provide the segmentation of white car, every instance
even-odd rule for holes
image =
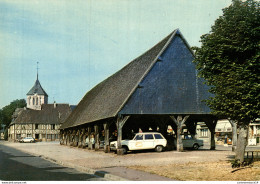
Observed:
[[[167,140],[165,139],[161,133],[155,132],[146,132],[142,133],[137,133],[133,139],[131,140],[122,140],[121,142],[124,155],[128,150],[132,151],[133,150],[153,149],[155,149],[155,151],[160,152],[165,148],[167,144]],[[110,143],[110,149],[116,151],[118,147],[117,146],[117,141],[114,141]]]
[[[23,138],[20,140],[21,143],[25,143],[28,142],[26,143],[31,142],[29,143],[35,142],[35,139],[31,137],[27,137]]]

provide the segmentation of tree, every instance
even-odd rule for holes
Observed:
[[[245,148],[247,144],[248,131],[249,123],[260,116],[260,64],[259,60],[260,56],[260,19],[259,2],[252,0],[240,1],[242,0],[233,0],[231,5],[228,7],[223,9],[223,15],[216,20],[209,33],[201,36],[201,48],[195,47],[195,59],[194,61],[199,72],[199,76],[204,78],[210,87],[210,92],[214,94],[214,96],[206,100],[207,103],[212,110],[212,113],[218,116],[226,117],[236,121],[237,123],[239,133],[236,152],[236,157],[240,162],[244,161]]]
[[[10,104],[4,107],[0,110],[0,127],[2,123],[4,125],[5,125],[6,130],[7,128],[11,122],[12,120],[12,116],[16,108],[21,108],[26,107],[26,101],[23,99],[17,100],[19,99],[12,101]],[[7,133],[6,135],[7,131],[5,131],[5,139],[7,135]]]

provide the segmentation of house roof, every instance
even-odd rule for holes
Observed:
[[[80,125],[108,118],[115,117],[124,105],[128,99],[138,86],[138,85],[148,72],[161,54],[166,48],[176,33],[180,31],[175,30],[174,31],[153,47],[149,50],[137,58],[132,61],[120,70],[97,85],[88,92],[84,96],[75,109],[61,127],[63,129]]]
[[[64,122],[71,112],[71,108],[70,108],[69,104],[56,104],[56,107],[54,107],[54,104],[42,104],[42,108],[41,110],[25,109],[19,112],[19,113],[17,117],[11,124],[26,124],[30,123],[37,124],[59,124]]]
[[[41,85],[38,79],[38,75],[36,81],[34,85],[27,94],[28,95],[33,95],[37,93],[39,95],[41,95],[48,96],[48,95],[44,90]]]

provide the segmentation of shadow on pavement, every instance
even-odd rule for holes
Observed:
[[[97,176],[89,174],[79,172],[74,169],[60,166],[60,165],[50,162],[39,157],[33,156],[12,148],[0,144],[0,180],[11,181],[69,181],[73,181],[92,180],[96,180]],[[18,160],[22,158],[22,163]],[[22,154],[24,156],[18,156]]]

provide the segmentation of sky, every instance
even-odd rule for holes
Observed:
[[[160,41],[178,27],[190,46],[200,46],[200,36],[209,32],[216,19],[222,15],[222,9],[230,5],[231,0],[139,0],[29,0],[0,0],[0,109],[14,100],[24,98],[35,82],[37,74],[37,61],[39,70],[39,79],[42,86],[49,96],[49,103],[68,103],[72,105],[77,105],[87,92],[96,85],[117,71]]]

